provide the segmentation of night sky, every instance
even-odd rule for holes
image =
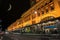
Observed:
[[[2,20],[2,24],[1,22],[3,30],[8,27],[11,23],[15,22],[16,20],[20,18],[21,14],[23,13],[30,8],[30,1],[28,0],[2,0],[4,1],[0,0],[1,1],[0,4],[0,11],[1,9],[0,14],[0,20]],[[6,10],[9,8],[9,4],[13,5],[12,6],[12,9],[9,11]]]

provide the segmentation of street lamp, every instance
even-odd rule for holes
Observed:
[[[37,14],[37,11],[34,11],[35,14]]]

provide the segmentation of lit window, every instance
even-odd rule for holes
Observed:
[[[45,7],[43,6],[42,4],[41,8]]]

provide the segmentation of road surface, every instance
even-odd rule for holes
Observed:
[[[42,34],[36,34],[38,35],[34,34],[28,34],[30,35],[26,34],[27,35],[23,34],[25,35],[17,34],[5,34],[5,36],[4,34],[0,40],[60,40],[60,34],[49,34],[51,35],[45,34],[46,35]]]

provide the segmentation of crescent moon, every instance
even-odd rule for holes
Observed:
[[[11,4],[9,4],[8,12],[9,11],[13,8],[12,7]]]

